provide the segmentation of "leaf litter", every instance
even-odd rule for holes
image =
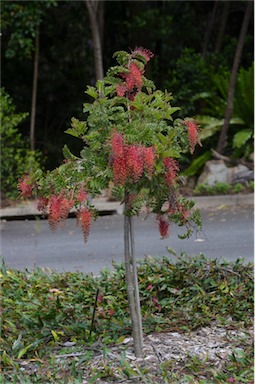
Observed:
[[[144,355],[142,359],[135,358],[133,348],[125,282],[125,270],[123,265],[116,264],[113,272],[104,269],[98,277],[81,273],[68,273],[58,274],[53,271],[38,269],[23,272],[9,269],[3,264],[1,269],[2,291],[2,324],[1,345],[4,383],[134,383],[138,382],[149,383],[253,383],[253,266],[239,259],[234,264],[223,260],[209,259],[202,255],[191,257],[184,255],[176,257],[175,263],[166,257],[156,259],[149,257],[139,263],[139,281],[144,333]],[[95,306],[96,291],[98,292],[97,301]],[[95,315],[92,329],[93,311]]]

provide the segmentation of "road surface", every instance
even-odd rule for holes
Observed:
[[[1,256],[5,261],[6,265],[16,269],[22,269],[26,268],[30,270],[36,266],[48,268],[58,271],[79,271],[97,274],[104,267],[112,269],[112,261],[123,262],[123,215],[112,215],[99,217],[92,225],[91,231],[88,242],[84,244],[81,229],[76,226],[76,220],[71,218],[67,220],[65,227],[52,233],[46,220],[6,221],[1,221]],[[168,246],[178,254],[185,252],[190,255],[202,253],[209,258],[224,258],[228,260],[236,260],[239,256],[253,262],[254,248],[253,235],[254,231],[253,206],[243,207],[222,207],[216,209],[201,210],[203,221],[203,232],[192,235],[190,239],[180,240],[177,235],[183,233],[183,229],[173,224],[170,229],[171,233],[169,239],[161,240],[157,228],[155,217],[149,216],[146,220],[142,217],[134,218],[135,246],[135,252],[138,259],[150,255],[154,257],[166,255],[173,259],[175,257],[166,251]]]

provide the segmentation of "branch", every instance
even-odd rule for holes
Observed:
[[[239,164],[243,165],[252,170],[254,169],[254,164],[253,162],[249,162],[242,159],[232,159],[226,156],[222,155],[215,150],[213,149],[211,149],[213,157],[216,159],[226,161],[224,162],[229,163],[234,165],[238,165]]]

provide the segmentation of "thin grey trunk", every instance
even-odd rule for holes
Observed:
[[[227,23],[229,12],[230,5],[230,1],[225,1],[223,5],[223,11],[220,22],[220,26],[219,29],[215,46],[215,52],[220,52],[222,46],[223,38],[225,30]]]
[[[134,347],[134,352],[137,357],[142,357],[143,341],[143,336],[141,315],[140,304],[139,292],[137,271],[136,262],[134,252],[134,243],[132,223],[132,218],[124,215],[124,248],[125,258],[126,278],[126,282],[129,305],[132,327],[132,331]],[[128,195],[126,192],[125,200],[127,203]]]
[[[32,91],[31,115],[30,124],[30,149],[31,151],[35,151],[35,129],[36,109],[37,95],[38,75],[39,55],[39,27],[36,32],[35,43],[34,64],[33,80]]]
[[[223,127],[222,127],[217,145],[216,151],[221,154],[224,150],[227,144],[228,131],[229,127],[230,120],[232,116],[233,110],[233,106],[235,87],[237,76],[239,66],[241,58],[243,48],[248,27],[250,18],[252,13],[253,3],[249,1],[247,5],[246,9],[238,42],[235,54],[230,80],[228,94],[227,102],[227,106],[225,111]]]
[[[102,47],[101,37],[102,33],[102,30],[100,30],[100,25],[102,28],[102,19],[100,24],[100,12],[98,18],[98,8],[100,5],[98,0],[85,0],[89,15],[91,30],[92,34],[93,48],[95,67],[96,76],[96,80],[102,80],[104,75],[103,72]]]

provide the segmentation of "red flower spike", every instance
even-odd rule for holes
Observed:
[[[199,129],[197,125],[194,121],[190,120],[186,120],[183,122],[187,127],[189,142],[191,155],[194,152],[196,144],[198,144],[201,146],[202,146],[201,141],[200,142],[198,131],[199,133]]]
[[[168,233],[169,227],[169,223],[166,219],[161,216],[160,215],[158,219],[159,225],[159,231],[162,238],[163,239],[167,238],[169,235],[169,231]]]
[[[126,163],[128,168],[129,174],[133,181],[136,182],[139,180],[142,175],[143,171],[143,163],[141,147],[135,145],[127,146]]]
[[[165,158],[164,160],[164,164],[166,171],[165,177],[165,181],[168,187],[172,187],[174,183],[177,176],[177,172],[179,171],[179,167],[177,161],[171,158]]]
[[[34,186],[32,183],[31,179],[29,175],[24,175],[23,177],[19,178],[17,186],[20,191],[20,195],[25,198],[27,198],[31,197],[32,191],[34,187]]]
[[[128,86],[128,81],[132,82],[130,83],[134,83],[134,84],[130,90],[132,90],[134,87],[135,86],[139,89],[141,88],[142,84],[142,75],[144,72],[144,70],[140,70],[138,66],[134,63],[131,63],[129,69],[130,69],[130,73],[128,75],[129,80],[127,78],[126,81]]]
[[[61,219],[61,201],[60,197],[55,195],[51,195],[49,199],[49,215],[48,219],[50,227],[53,231],[55,231]]]
[[[126,182],[128,178],[128,170],[125,157],[121,157],[113,160],[113,173],[114,183],[118,185],[125,185]]]
[[[154,168],[154,164],[155,156],[153,147],[148,147],[150,148],[143,148],[143,153],[144,167],[150,177],[152,175]]]
[[[77,215],[78,223],[82,224],[81,225],[82,230],[84,238],[84,241],[86,244],[90,230],[91,222],[92,215],[88,208],[83,208],[85,209],[80,210]]]
[[[65,197],[60,197],[60,202],[61,206],[60,211],[60,218],[63,223],[65,222],[68,217],[70,210],[74,205],[74,201],[72,201],[68,199]]]
[[[112,152],[112,154],[114,158],[119,157],[123,157],[124,153],[124,140],[123,135],[116,131],[112,133],[112,137],[110,141]]]
[[[79,203],[83,203],[87,198],[86,192],[85,192],[83,188],[82,188],[78,190],[77,196],[77,200]]]
[[[54,232],[61,221],[63,225],[68,217],[70,209],[74,206],[74,202],[65,197],[61,194],[58,195],[51,195],[48,202],[49,215],[48,219],[50,226],[50,227]]]

